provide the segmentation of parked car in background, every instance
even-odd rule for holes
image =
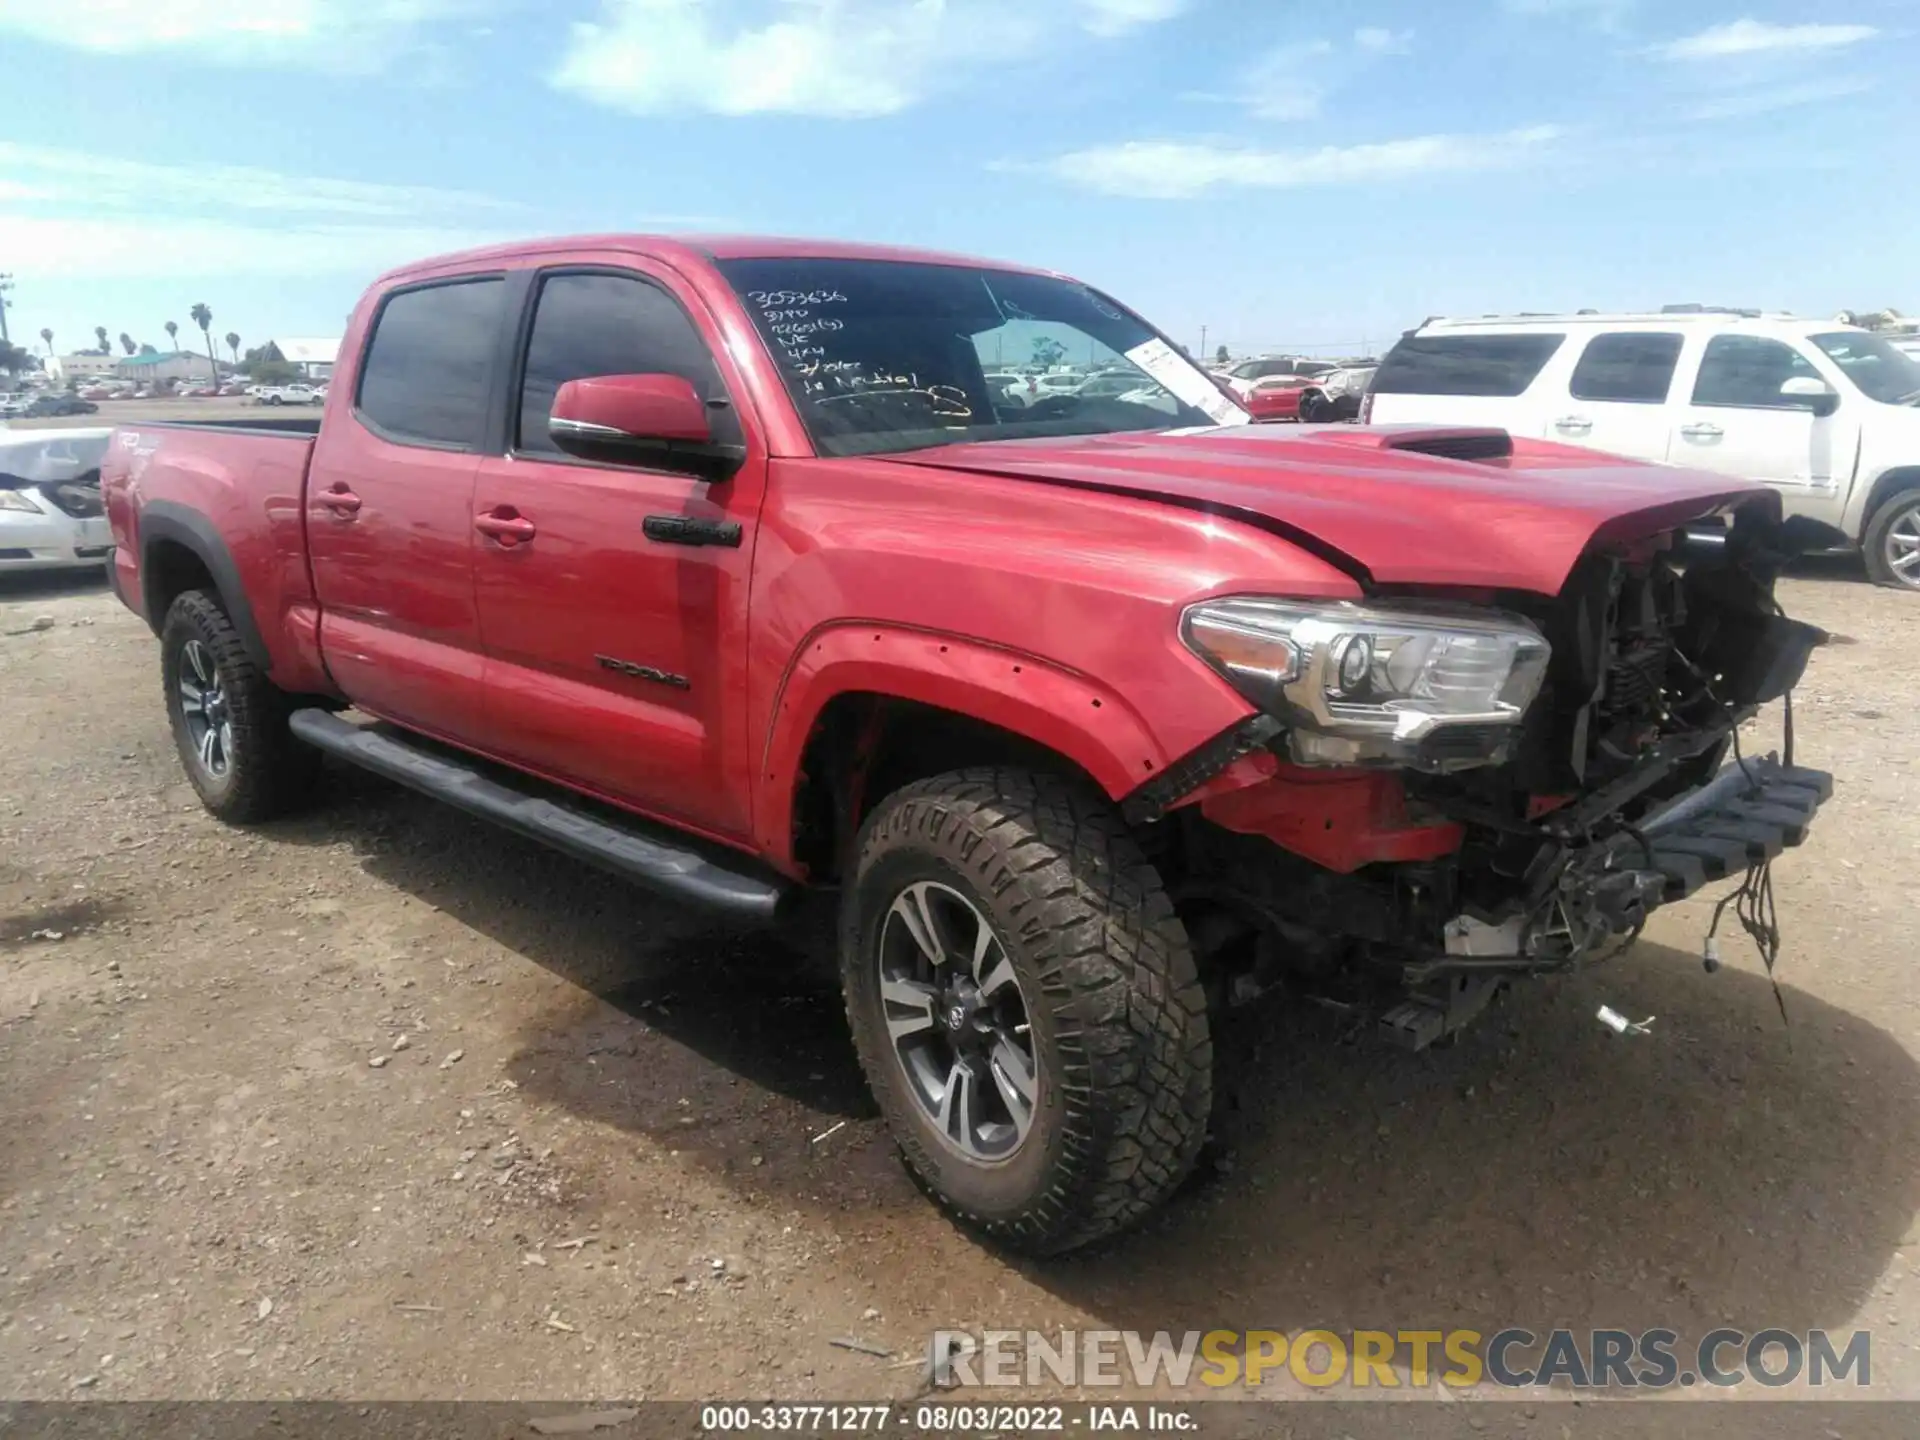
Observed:
[[[43,394],[32,400],[22,412],[23,418],[56,417],[96,413],[98,406],[93,402],[73,395],[59,394]]]
[[[1782,493],[1787,511],[1832,524],[1861,552],[1876,582],[1920,590],[1920,362],[1877,334],[1827,321],[1729,310],[1687,313],[1500,317],[1433,321],[1406,335],[1382,361],[1363,411],[1376,423],[1480,423],[1628,456],[1723,473],[1771,485]]]
[[[215,816],[261,822],[309,795],[324,751],[736,920],[779,924],[805,896],[841,907],[836,956],[856,1053],[907,1166],[961,1223],[1042,1255],[1095,1242],[1146,1218],[1191,1171],[1214,1111],[1213,1028],[1225,1006],[1296,984],[1417,1050],[1461,1029],[1510,982],[1613,955],[1655,909],[1799,843],[1832,778],[1763,756],[1722,772],[1737,726],[1796,682],[1821,633],[1776,613],[1770,568],[1791,539],[1767,490],[1486,430],[1259,427],[1162,334],[1089,287],[1043,272],[853,243],[606,235],[493,247],[399,269],[362,297],[338,353],[343,394],[313,423],[120,428],[104,465],[119,597],[154,628],[167,714],[186,777]],[[1107,394],[1052,394],[1013,414],[996,408],[981,359],[1032,321],[1177,399],[1172,413]],[[1681,575],[1670,550],[1708,519],[1729,525]]]
[[[255,387],[254,397],[258,403],[271,406],[294,405],[313,405],[323,403],[325,397],[324,392],[304,383],[293,383],[285,385]]]
[[[1312,389],[1303,395],[1299,419],[1307,423],[1341,423],[1356,420],[1377,367],[1370,364],[1342,366],[1317,378]]]
[[[1225,381],[1232,392],[1241,396],[1249,394],[1255,385],[1267,380],[1309,378],[1324,374],[1334,368],[1330,362],[1315,361],[1295,356],[1266,356],[1242,360],[1215,371]]]
[[[1303,402],[1317,384],[1315,377],[1291,373],[1266,376],[1236,388],[1237,397],[1258,422],[1301,420]]]
[[[100,469],[111,431],[104,426],[81,429],[10,431],[0,435],[0,573],[98,567],[112,555],[113,541],[101,502]]]

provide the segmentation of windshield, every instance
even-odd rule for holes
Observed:
[[[1050,276],[926,263],[846,259],[764,258],[721,261],[717,266],[742,299],[778,367],[817,451],[826,456],[877,454],[964,442],[1248,423],[1249,417],[1201,370],[1138,318],[1087,286]]]
[[[1842,369],[1848,379],[1868,398],[1888,404],[1912,403],[1920,399],[1920,363],[1877,335],[1854,330],[1813,335],[1811,340]]]

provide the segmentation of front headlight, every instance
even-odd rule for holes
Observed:
[[[1185,644],[1250,700],[1289,725],[1292,759],[1307,765],[1393,764],[1445,771],[1500,762],[1544,678],[1551,647],[1526,619],[1501,613],[1425,611],[1234,596],[1192,605],[1182,617]]]
[[[0,511],[10,511],[23,512],[38,515],[46,513],[26,492],[9,489],[0,489]]]

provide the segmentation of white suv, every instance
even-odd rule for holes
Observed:
[[[1529,436],[1762,481],[1783,491],[1786,510],[1834,524],[1864,551],[1869,573],[1880,583],[1920,589],[1920,362],[1871,332],[1830,322],[1756,313],[1709,311],[1630,315],[1533,316],[1431,321],[1401,339],[1375,374],[1364,415],[1373,423],[1489,424]]]

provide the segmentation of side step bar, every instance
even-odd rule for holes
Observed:
[[[489,778],[469,763],[437,754],[381,729],[356,725],[318,707],[294,711],[289,726],[297,737],[320,750],[664,894],[747,920],[770,921],[781,915],[794,888],[728,868],[692,850],[625,828],[552,799],[525,793]]]

